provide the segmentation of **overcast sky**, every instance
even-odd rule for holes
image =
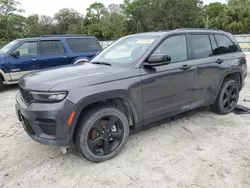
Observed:
[[[124,2],[124,0],[38,0],[40,1],[34,0],[20,0],[21,4],[21,8],[25,11],[24,15],[26,16],[32,14],[37,14],[42,15],[40,14],[52,16],[61,9],[66,8],[72,8],[83,14],[85,14],[86,10],[89,6],[91,4],[95,2],[101,2],[105,4],[106,6],[110,4],[114,3],[118,4]],[[228,0],[203,0],[206,4],[211,2],[215,2],[218,1],[224,3]]]

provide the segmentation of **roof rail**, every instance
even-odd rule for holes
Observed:
[[[178,31],[179,30],[202,30],[215,31],[221,31],[223,30],[215,29],[201,28],[176,28],[178,29],[174,29]]]
[[[85,37],[88,35],[82,34],[65,34],[63,35],[43,35],[39,37]]]

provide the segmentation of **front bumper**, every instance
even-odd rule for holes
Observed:
[[[16,111],[18,118],[22,123],[25,130],[32,139],[42,144],[56,146],[69,146],[71,141],[72,136],[70,133],[71,126],[68,125],[68,119],[70,115],[74,110],[74,104],[70,101],[66,99],[59,103],[31,103],[30,105],[26,105],[21,98],[20,92],[16,97]]]

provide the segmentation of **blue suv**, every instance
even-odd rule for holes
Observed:
[[[92,59],[95,55],[101,51],[101,46],[97,38],[84,35],[46,35],[36,38],[30,38],[18,39],[11,42],[2,48],[0,50],[0,91],[4,85],[15,84],[17,83],[20,77],[29,72],[37,70],[72,64],[78,63],[84,61],[88,61]]]

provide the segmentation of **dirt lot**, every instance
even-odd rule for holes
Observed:
[[[212,113],[208,108],[197,110],[173,121],[164,123],[147,130],[131,135],[128,143],[125,148],[119,156],[112,160],[101,164],[94,164],[87,161],[73,152],[63,155],[58,148],[41,145],[35,142],[29,138],[17,120],[14,109],[15,100],[14,98],[17,92],[17,86],[6,87],[6,89],[0,96],[0,187],[22,187],[26,188],[31,187],[51,187],[55,188],[60,187],[91,187],[95,188],[100,187],[125,187],[130,188],[134,187],[195,188],[250,188],[250,115],[234,115],[222,116]],[[250,107],[250,103],[243,102],[243,98],[250,98],[250,72],[244,89],[241,93],[240,103],[246,106]]]

